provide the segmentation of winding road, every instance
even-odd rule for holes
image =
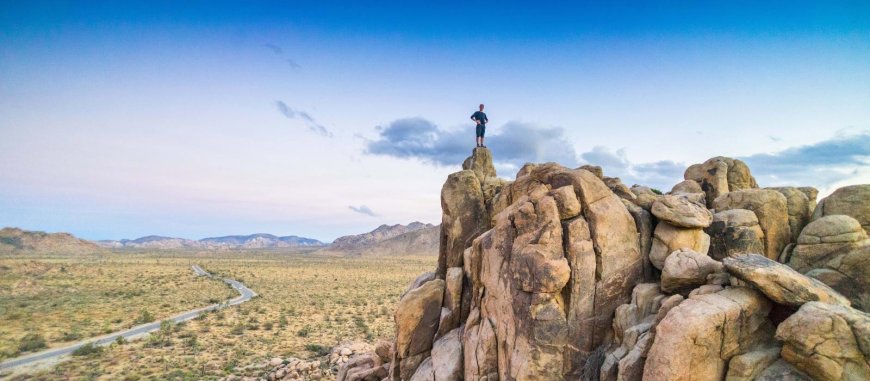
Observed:
[[[34,353],[8,360],[0,363],[0,371],[11,369],[26,365],[30,365],[49,360],[54,360],[63,356],[70,354],[77,349],[89,343],[102,346],[110,344],[120,337],[127,339],[135,339],[160,328],[161,321],[143,324],[129,329],[81,341],[75,344]],[[225,307],[237,305],[245,302],[256,296],[255,292],[236,280],[225,278],[221,279],[240,293],[238,297],[231,299],[225,303],[215,304],[185,312],[163,320],[171,320],[178,323],[190,320],[198,316],[203,312],[215,310]],[[213,275],[207,272],[197,265],[191,265],[192,270],[199,276],[213,277]]]

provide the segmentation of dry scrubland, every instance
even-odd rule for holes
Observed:
[[[221,301],[234,294],[232,289],[221,283],[194,276],[186,261],[120,256],[99,258],[4,258],[0,258],[0,359],[14,357],[18,354],[60,345],[116,331],[136,325],[165,318],[180,311]]]
[[[50,370],[19,378],[42,379],[168,380],[173,379],[218,379],[234,368],[273,357],[315,358],[339,342],[353,339],[373,342],[379,337],[391,338],[394,333],[392,313],[400,295],[416,275],[433,268],[436,257],[389,257],[335,258],[299,253],[251,252],[241,253],[156,255],[147,253],[113,255],[86,271],[75,272],[68,282],[93,283],[104,287],[89,301],[107,312],[98,314],[76,304],[69,295],[54,291],[33,299],[33,303],[46,306],[41,312],[51,316],[51,304],[57,304],[54,320],[63,321],[68,316],[88,316],[92,327],[126,327],[143,307],[153,308],[153,314],[158,318],[208,303],[210,299],[236,296],[229,288],[219,281],[193,277],[188,264],[195,261],[214,274],[240,280],[261,295],[249,302],[206,315],[181,325],[166,325],[162,331],[142,340],[112,345],[99,353],[76,357]],[[16,306],[5,283],[2,305],[5,310],[2,323],[8,323],[9,308]],[[55,268],[85,268],[86,264],[71,260],[63,261],[56,259],[48,263]],[[122,291],[143,293],[137,297],[101,298],[102,293]],[[0,261],[6,267],[22,266],[30,261],[17,259]],[[24,331],[4,325],[4,330],[15,332],[14,336],[20,339]],[[171,284],[165,292],[157,288],[158,284]],[[174,304],[174,309],[164,309],[163,304]],[[26,322],[18,321],[19,327],[27,326]],[[5,274],[2,282],[10,282]],[[122,323],[111,323],[120,318]]]

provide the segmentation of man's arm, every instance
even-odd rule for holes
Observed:
[[[472,120],[476,122],[476,124],[480,124],[480,120],[476,118],[477,113],[473,113],[475,114],[472,114],[471,119]]]

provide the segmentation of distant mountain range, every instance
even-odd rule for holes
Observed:
[[[330,245],[315,252],[319,254],[350,255],[438,255],[440,225],[425,224],[420,222],[413,222],[407,225],[382,225],[370,232],[357,235],[351,235],[338,238]]]
[[[130,248],[153,249],[252,249],[275,248],[297,248],[326,246],[323,242],[314,239],[294,236],[287,236],[281,237],[269,234],[260,233],[249,235],[237,235],[206,238],[199,240],[193,240],[182,238],[158,236],[147,236],[131,240],[127,239],[117,240],[103,240],[95,242],[100,246],[108,248]]]
[[[151,235],[135,239],[88,241],[77,238],[67,233],[48,233],[22,230],[17,228],[5,228],[0,231],[0,254],[57,253],[95,253],[106,252],[106,249],[150,249],[154,250],[175,249],[216,250],[249,249],[295,249],[308,248],[314,250],[316,254],[331,255],[437,255],[438,251],[440,226],[418,222],[413,222],[407,225],[382,225],[367,233],[340,237],[329,245],[315,239],[293,236],[285,236],[281,237],[269,234],[235,235],[194,240],[182,238]]]

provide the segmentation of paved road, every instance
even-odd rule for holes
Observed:
[[[92,342],[97,345],[107,345],[115,341],[118,337],[122,336],[126,339],[134,339],[159,329],[162,322],[158,321],[133,327],[127,330],[121,331],[91,339],[85,340],[69,346],[47,350],[4,361],[0,365],[0,370],[6,370],[43,361],[55,359],[70,354],[78,348]],[[215,304],[185,312],[166,319],[177,323],[191,320],[206,311],[210,311],[229,306],[237,305],[246,302],[258,294],[236,280],[224,278],[222,280],[230,285],[241,295],[222,304]],[[197,265],[192,265],[192,270],[199,276],[214,277]]]

